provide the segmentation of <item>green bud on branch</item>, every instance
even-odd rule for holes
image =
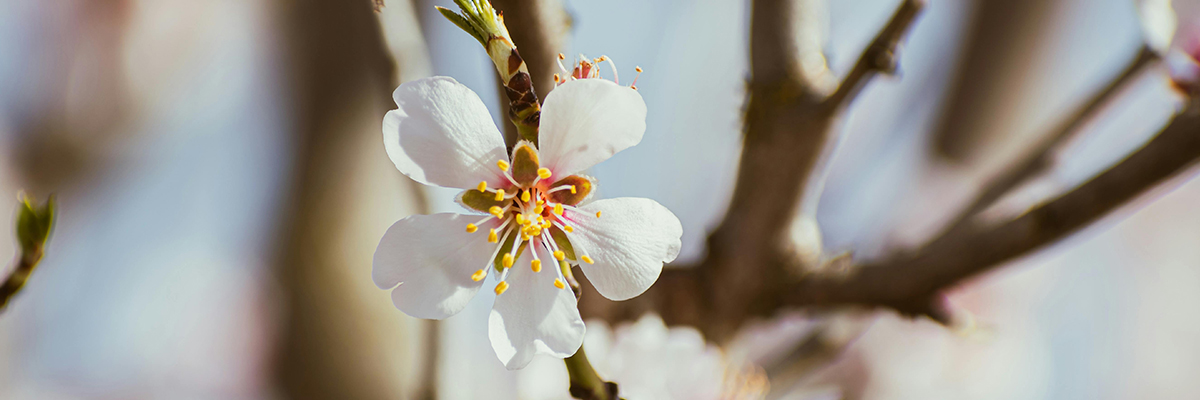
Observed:
[[[21,200],[17,211],[16,234],[20,248],[20,256],[17,260],[16,266],[0,287],[0,309],[6,306],[12,297],[22,289],[35,268],[43,256],[45,244],[49,237],[55,218],[55,198],[52,194],[43,205],[36,205],[30,197],[20,194]]]
[[[460,9],[460,13],[441,7],[435,7],[442,15],[480,42],[493,62],[505,88],[505,93],[510,102],[510,118],[517,128],[521,138],[536,144],[540,119],[540,107],[526,64],[519,54],[504,23],[503,14],[494,9],[488,0],[454,0]]]

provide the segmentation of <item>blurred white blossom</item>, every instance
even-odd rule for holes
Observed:
[[[765,398],[768,387],[767,378],[759,367],[731,356],[717,347],[705,342],[699,331],[689,327],[667,327],[658,315],[648,314],[634,323],[621,325],[612,330],[604,321],[589,321],[584,347],[591,362],[601,377],[619,384],[620,397],[629,400],[745,400]],[[546,358],[538,358],[519,374],[518,381],[518,397],[531,400],[570,399],[567,393],[567,372],[561,360]]]

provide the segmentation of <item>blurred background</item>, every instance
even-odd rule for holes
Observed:
[[[0,194],[0,209],[15,209],[17,190],[58,195],[60,215],[44,261],[21,295],[0,316],[0,399],[566,399],[565,371],[556,359],[539,359],[526,371],[505,371],[486,340],[486,316],[493,296],[484,290],[463,313],[439,323],[408,318],[370,280],[371,256],[386,227],[408,214],[458,210],[451,191],[420,187],[396,171],[385,154],[378,130],[396,84],[432,75],[449,75],[478,92],[502,124],[494,68],[476,41],[437,14],[433,5],[454,6],[449,0],[390,0],[376,13],[367,0],[0,0]],[[787,384],[772,382],[771,398],[922,399],[1082,399],[1193,398],[1200,389],[1200,186],[1191,170],[1060,243],[1011,263],[954,290],[949,301],[976,322],[975,329],[955,330],[885,312],[845,315],[839,329],[847,347]],[[826,249],[872,258],[925,240],[991,175],[1128,63],[1145,40],[1135,0],[931,0],[905,43],[897,76],[872,80],[839,124],[847,132],[834,157],[818,214]],[[590,171],[602,183],[600,197],[633,196],[655,198],[684,222],[682,263],[704,257],[706,233],[720,221],[731,192],[740,148],[741,114],[747,70],[749,2],[732,0],[541,0],[570,18],[560,51],[609,57],[631,78],[635,64],[646,70],[637,83],[649,109],[645,140]],[[630,399],[704,398],[682,390],[750,364],[738,380],[756,383],[776,344],[797,338],[819,318],[800,313],[770,321],[758,321],[722,350],[684,328],[668,330],[652,317],[626,327],[590,322],[586,345],[600,372],[623,385]],[[996,206],[1016,210],[1076,185],[1123,157],[1153,135],[1182,103],[1157,64],[1135,78],[1058,158],[1057,167]],[[825,52],[835,73],[845,72],[895,8],[898,0],[831,0],[806,27],[826,33]],[[1200,0],[1176,0],[1181,38],[1197,28]],[[0,254],[15,254],[15,240],[0,240]]]

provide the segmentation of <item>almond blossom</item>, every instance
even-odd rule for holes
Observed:
[[[571,264],[578,264],[601,295],[617,301],[638,296],[657,280],[664,263],[672,261],[680,251],[681,223],[669,210],[652,200],[640,198],[589,199],[596,190],[596,180],[579,173],[640,141],[645,131],[646,105],[636,90],[605,79],[566,79],[545,98],[541,113],[539,144],[521,140],[509,153],[483,102],[473,91],[449,77],[434,77],[404,83],[393,94],[398,108],[387,113],[382,124],[386,152],[400,172],[423,184],[463,189],[456,199],[468,212],[410,216],[393,224],[383,236],[374,256],[372,278],[379,288],[391,289],[394,306],[414,318],[443,319],[462,311],[491,274],[497,281],[493,289],[497,295],[489,320],[489,338],[498,357],[510,370],[524,367],[536,353],[564,358],[576,353],[582,342],[585,330],[571,286]]]

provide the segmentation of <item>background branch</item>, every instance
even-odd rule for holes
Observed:
[[[941,237],[949,237],[961,232],[969,225],[973,217],[993,204],[1002,197],[1030,179],[1042,173],[1052,165],[1052,155],[1057,149],[1079,133],[1086,122],[1095,116],[1100,109],[1127,83],[1158,58],[1157,54],[1148,47],[1144,45],[1133,57],[1125,67],[1102,88],[1092,95],[1074,112],[1069,115],[1048,134],[1042,136],[1042,140],[1017,160],[1006,165],[1005,169],[989,180],[978,194],[943,230]]]
[[[926,315],[946,323],[948,318],[938,299],[939,292],[966,279],[1054,242],[1092,223],[1166,179],[1183,171],[1200,157],[1200,114],[1190,111],[1179,115],[1148,143],[1119,163],[1075,189],[1010,221],[991,227],[976,227],[970,232],[945,239],[899,259],[863,266],[849,277],[839,278],[812,276],[790,287],[783,303],[793,306],[857,305],[892,308],[908,315]]]

